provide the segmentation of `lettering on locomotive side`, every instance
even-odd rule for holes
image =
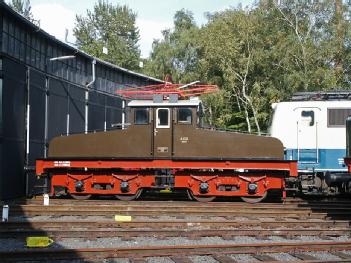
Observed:
[[[54,167],[69,167],[71,166],[71,162],[69,161],[54,161]]]
[[[162,153],[167,153],[168,151],[168,147],[157,147],[157,152]]]
[[[182,143],[188,143],[189,139],[188,137],[180,137],[181,144]]]

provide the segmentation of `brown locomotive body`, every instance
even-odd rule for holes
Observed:
[[[130,125],[125,129],[57,137],[50,142],[49,157],[71,157],[136,158],[187,158],[210,159],[258,158],[269,159],[283,159],[283,144],[276,138],[206,129],[200,127],[200,119],[199,114],[200,100],[185,100],[174,103],[167,101],[158,103],[151,101],[133,101],[129,103]]]
[[[191,196],[200,201],[208,201],[217,196],[240,196],[246,201],[259,201],[266,195],[269,190],[278,190],[284,192],[284,177],[297,175],[296,162],[283,160],[284,151],[282,143],[276,138],[201,128],[201,103],[198,99],[190,100],[174,100],[171,95],[171,99],[149,101],[141,100],[128,103],[130,123],[121,125],[125,128],[108,131],[57,137],[50,142],[48,159],[37,160],[37,175],[49,174],[51,178],[51,194],[68,193],[77,198],[83,198],[88,197],[92,194],[113,194],[122,199],[135,199],[144,189],[163,189],[167,188],[187,190]]]

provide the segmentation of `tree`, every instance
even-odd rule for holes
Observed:
[[[206,71],[201,75],[206,76],[208,80],[217,82],[226,92],[226,101],[231,113],[224,126],[237,126],[238,123],[231,122],[243,117],[246,123],[246,128],[250,133],[253,129],[252,126],[255,126],[254,130],[261,134],[261,124],[259,118],[259,114],[262,97],[262,93],[254,77],[257,73],[262,54],[263,47],[260,37],[259,27],[256,26],[260,21],[257,16],[247,13],[243,10],[228,10],[224,12],[218,13],[210,17],[209,23],[202,30],[202,38],[200,42],[202,43],[202,49],[201,68]],[[215,80],[220,80],[220,84]],[[241,113],[239,116],[237,112]]]
[[[177,11],[174,17],[174,28],[165,30],[162,33],[164,38],[160,40],[154,40],[150,57],[144,69],[144,73],[163,79],[166,74],[170,74],[175,82],[179,82],[188,83],[197,80],[198,76],[195,69],[196,69],[198,60],[198,49],[197,42],[199,29],[196,25],[193,15],[190,11],[184,9]]]
[[[279,13],[276,19],[287,26],[286,31],[291,35],[290,39],[293,43],[294,51],[294,60],[289,61],[301,75],[300,81],[303,86],[298,89],[303,91],[307,91],[315,88],[319,86],[316,82],[315,73],[317,68],[325,70],[325,76],[331,77],[328,81],[333,81],[335,86],[337,81],[333,72],[326,72],[329,70],[326,59],[331,59],[331,53],[328,54],[324,52],[326,51],[335,49],[329,44],[335,41],[331,41],[329,29],[331,21],[333,22],[333,18],[334,14],[333,9],[333,1],[316,2],[310,4],[305,2],[283,1],[280,5],[274,4]]]
[[[19,13],[32,22],[34,21],[33,15],[31,11],[31,7],[30,0],[12,0],[10,4],[9,2],[9,6]]]
[[[138,46],[139,36],[139,31],[136,26],[136,13],[135,13],[125,5],[113,5],[104,0],[99,0],[99,2],[95,4],[92,11],[88,10],[87,9],[86,16],[76,16],[76,23],[73,31],[76,38],[76,43],[79,48],[92,55],[117,65],[133,70],[137,70],[138,68],[140,56],[140,51]],[[108,48],[108,54],[103,54],[103,47]]]
[[[325,90],[345,88],[349,89],[348,77],[350,56],[350,35],[344,32],[350,32],[350,22],[346,11],[342,14],[342,34],[339,26],[340,22],[335,14],[335,5],[333,1],[326,1],[309,3],[288,1],[268,1],[265,5],[249,10],[233,9],[217,13],[209,17],[209,22],[201,29],[203,36],[200,42],[203,43],[200,60],[202,64],[203,76],[214,81],[227,91],[226,96],[226,101],[232,117],[226,117],[225,127],[245,127],[248,131],[253,130],[259,131],[268,129],[271,103],[289,98],[295,91],[304,91]],[[338,74],[338,65],[342,65],[342,74]],[[242,124],[243,119],[237,116],[244,116],[246,126]],[[223,117],[217,116],[220,124]],[[344,5],[341,10],[349,10]]]
[[[149,59],[145,62],[143,73],[153,76],[160,79],[164,79],[167,74],[174,76],[176,75],[173,65],[174,52],[171,47],[170,38],[170,30],[162,30],[163,40],[154,40],[152,46],[152,52]]]
[[[184,82],[188,79],[217,84],[221,90],[218,94],[204,96],[206,119],[213,126],[260,132],[267,130],[271,113],[271,104],[289,98],[297,91],[309,91],[339,89],[349,89],[351,70],[351,31],[350,12],[351,4],[340,0],[334,1],[330,0],[309,2],[289,0],[261,0],[253,9],[233,8],[208,15],[208,23],[199,28],[193,23],[191,12],[183,10],[177,12],[174,21],[174,29],[165,31],[163,39],[155,41],[149,64],[153,70],[147,73],[161,77],[166,73],[172,72],[175,80]]]
[[[335,67],[338,75],[342,73],[343,70],[342,59],[343,52],[344,46],[345,33],[343,19],[343,8],[342,1],[340,0],[336,0],[335,3],[335,16],[336,36],[337,40],[338,48],[335,59]]]

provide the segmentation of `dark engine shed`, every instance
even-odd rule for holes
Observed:
[[[121,123],[122,119],[124,102],[114,94],[117,89],[122,89],[126,86],[137,86],[161,83],[162,81],[131,71],[94,58],[83,52],[58,40],[8,7],[4,2],[0,0],[0,169],[0,200],[13,198],[40,192],[41,186],[35,183],[34,170],[36,158],[46,157],[49,139],[62,134],[80,133],[85,131],[110,129],[113,124]],[[73,55],[73,59],[50,61],[50,58]],[[96,61],[95,68],[96,78],[88,90],[87,85],[92,81],[94,59]]]

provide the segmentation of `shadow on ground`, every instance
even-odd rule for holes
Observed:
[[[23,206],[28,204],[30,199],[18,199],[14,200],[6,200],[0,202],[1,208],[1,219],[2,217],[2,209],[4,205],[9,205],[9,217],[7,222],[0,222],[0,262],[53,262],[57,263],[72,262],[90,262],[80,257],[80,255],[73,250],[68,254],[59,260],[53,260],[52,255],[62,250],[67,249],[66,247],[58,243],[58,241],[55,237],[49,236],[47,232],[39,226],[41,224],[35,221],[45,221],[40,219],[44,215],[29,215],[23,208]],[[44,247],[28,248],[26,240],[27,237],[48,237],[54,241],[51,245]],[[41,243],[47,243],[42,240]],[[47,216],[44,217],[48,220]]]

